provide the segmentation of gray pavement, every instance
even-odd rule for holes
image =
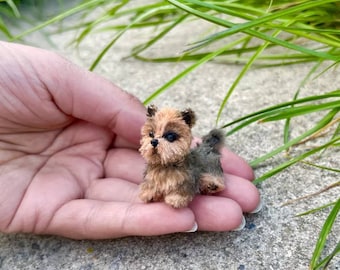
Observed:
[[[307,269],[320,230],[329,210],[302,217],[295,217],[296,214],[333,201],[339,197],[339,189],[333,189],[316,197],[286,206],[281,205],[292,199],[315,192],[326,186],[338,181],[338,174],[298,164],[271,178],[259,186],[264,206],[260,214],[246,215],[247,225],[242,231],[218,233],[209,232],[181,233],[157,237],[129,237],[121,239],[101,241],[76,241],[52,236],[14,235],[0,235],[0,269],[113,269],[220,269],[241,270],[274,269]],[[209,62],[176,84],[153,102],[159,106],[191,107],[198,114],[198,121],[194,131],[195,135],[201,135],[214,126],[217,111],[224,94],[242,68],[238,65],[225,65]],[[301,80],[311,68],[310,63],[291,66],[283,66],[268,68],[254,68],[249,71],[236,90],[223,113],[221,123],[224,123],[258,109],[281,102],[291,100]],[[132,59],[122,60],[132,46],[145,39],[150,32],[139,30],[127,33],[113,48],[95,71],[111,80],[122,88],[134,94],[142,100],[188,65],[190,63],[147,63]],[[228,147],[249,161],[281,145],[282,139],[283,122],[276,123],[254,124],[227,138]],[[72,32],[50,37],[54,45],[38,41],[40,35],[32,35],[30,41],[43,47],[54,50],[80,65],[88,67],[94,57],[110,38],[108,33],[99,34],[85,40],[78,50],[65,45],[72,37]],[[339,70],[330,70],[322,76],[311,81],[302,89],[301,97],[337,89],[340,85]],[[189,41],[193,27],[189,26],[172,33],[168,42],[174,52],[183,50],[183,45]],[[317,114],[298,118],[292,122],[292,135],[295,136],[316,122],[321,116]],[[316,157],[311,160],[327,166],[340,168],[339,149],[329,149],[319,161]],[[254,170],[258,177],[286,158],[281,154]],[[330,252],[339,240],[340,228],[339,218],[326,245],[326,251]],[[161,43],[148,53],[158,56],[165,47]],[[328,269],[340,269],[340,260],[337,256]],[[312,141],[309,145],[317,144]]]

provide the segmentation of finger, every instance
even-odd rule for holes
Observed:
[[[237,202],[240,206],[243,212],[251,212],[255,210],[260,203],[260,196],[259,192],[255,186],[251,182],[246,179],[230,174],[225,174],[226,182],[225,186],[226,186],[224,190],[219,193],[220,196],[226,197],[231,199]]]
[[[55,100],[57,104],[65,113],[73,116],[99,125],[103,125],[108,127],[115,133],[124,139],[136,145],[139,145],[141,127],[145,121],[145,111],[144,107],[136,98],[120,89],[108,81],[92,73],[71,64],[65,70],[69,76],[65,74],[64,79],[58,87],[58,93],[51,91],[56,95]],[[59,91],[63,89],[68,91]]]
[[[118,135],[115,139],[112,145],[112,147],[117,148],[130,148],[135,150],[139,148],[140,145],[139,144],[131,143],[132,142],[128,140],[130,139],[127,139]]]
[[[100,179],[93,182],[88,188],[85,195],[85,198],[90,199],[108,201],[133,202],[141,202],[138,196],[139,192],[139,188],[138,185],[121,179],[113,178],[108,179]],[[231,199],[239,204],[243,212],[253,212],[260,204],[260,195],[256,187],[252,183],[245,179],[243,179],[233,175],[226,175],[226,188],[217,195]]]
[[[234,201],[230,199],[222,197],[216,196],[209,196],[197,195],[190,205],[190,207],[194,213],[196,221],[198,225],[198,230],[205,231],[228,231],[233,230],[239,227],[243,220],[243,215],[241,207]]]
[[[228,149],[224,147],[221,150],[222,157],[221,158],[221,164],[224,172],[226,173],[235,175],[245,179],[252,180],[254,179],[254,173],[252,169],[246,161],[242,158]]]
[[[100,179],[92,182],[90,186],[86,189],[85,198],[87,199],[103,201],[128,202],[142,203],[138,196],[139,192],[138,185],[122,179],[114,178],[109,178],[107,179]]]
[[[50,234],[55,234],[76,239],[104,239],[120,237],[131,235],[143,235],[147,236],[164,234],[187,231],[191,229],[195,223],[194,216],[191,210],[187,208],[181,209],[174,209],[162,203],[142,204],[138,204],[110,202],[102,202],[91,200],[74,200],[61,207],[51,221],[45,233]]]
[[[136,150],[128,149],[111,149],[108,154],[104,164],[105,170],[105,176],[110,177],[124,179],[133,183],[141,183],[143,179],[143,174],[146,165],[144,160],[140,154]]]
[[[134,146],[139,144],[140,132],[141,127],[145,120],[145,108],[138,99],[122,90],[107,80],[93,73],[79,67],[69,62],[56,54],[43,50],[20,45],[16,45],[16,49],[26,55],[33,55],[40,61],[31,61],[38,77],[50,93],[57,107],[67,115],[99,125],[109,127],[112,131],[131,143]],[[40,59],[48,59],[48,61],[44,61]]]
[[[81,69],[71,64],[67,74],[72,74],[72,77],[66,77],[64,84],[57,89],[68,89],[67,92],[58,91],[56,102],[63,111],[76,117],[90,122],[109,127],[113,132],[117,134],[125,140],[139,146],[141,127],[145,121],[145,111],[144,107],[136,98],[120,89],[116,86],[93,73]],[[72,100],[72,103],[65,102],[65,100]]]

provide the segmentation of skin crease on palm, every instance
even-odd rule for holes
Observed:
[[[163,203],[142,203],[138,198],[139,185],[142,180],[145,163],[138,151],[141,127],[145,120],[145,108],[137,99],[101,77],[78,67],[52,52],[22,45],[0,42],[0,187],[0,231],[4,233],[22,232],[26,233],[59,235],[76,239],[99,239],[121,237],[132,235],[156,235],[188,231],[197,224],[198,230],[211,231],[226,231],[236,229],[243,221],[243,212],[252,212],[260,202],[259,194],[252,182],[253,172],[245,161],[227,149],[223,149],[221,162],[225,173],[226,189],[216,196],[196,196],[188,208],[174,209]]]

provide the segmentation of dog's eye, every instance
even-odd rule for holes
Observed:
[[[154,138],[154,133],[155,132],[151,131],[150,130],[149,135],[151,138]]]
[[[170,131],[168,132],[166,132],[163,136],[167,141],[172,142],[173,142],[178,139],[179,135],[177,133]]]

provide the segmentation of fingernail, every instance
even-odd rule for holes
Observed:
[[[249,213],[254,214],[260,212],[262,210],[263,206],[262,200],[261,199],[257,207],[252,211]]]
[[[237,228],[236,228],[231,231],[240,231],[245,227],[246,223],[246,221],[244,215],[241,223]]]
[[[186,231],[185,232],[189,233],[196,232],[198,228],[198,226],[196,222],[195,222],[193,226],[190,230]]]

